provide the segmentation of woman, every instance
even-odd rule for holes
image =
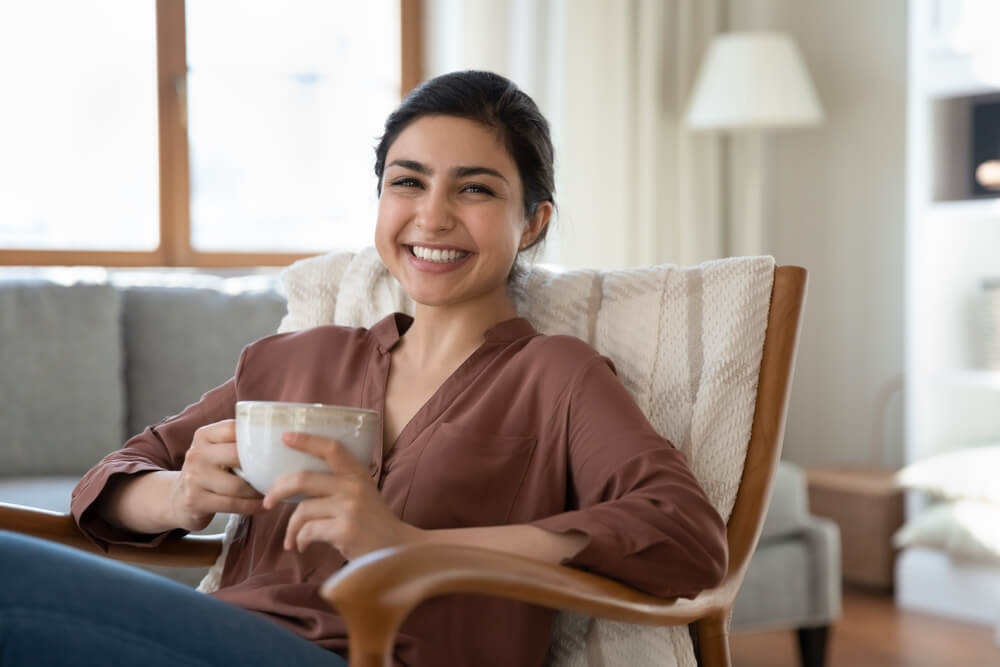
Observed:
[[[687,597],[720,581],[727,563],[724,527],[678,451],[654,432],[606,360],[577,338],[539,335],[516,311],[506,289],[518,254],[543,240],[553,209],[553,154],[547,123],[531,99],[500,75],[465,71],[435,78],[414,91],[389,118],[375,155],[380,199],[375,242],[381,258],[416,304],[414,318],[396,314],[365,330],[330,326],[268,337],[246,347],[232,379],[180,414],[142,432],[90,470],[74,492],[72,511],[81,528],[98,543],[156,544],[172,531],[202,529],[218,511],[248,516],[230,548],[220,588],[211,598],[136,571],[23,538],[3,537],[5,572],[74,572],[74,580],[15,586],[5,595],[34,619],[0,637],[3,654],[27,641],[35,665],[39,647],[130,656],[141,650],[143,664],[151,664],[150,653],[168,655],[172,664],[284,664],[340,664],[347,638],[342,619],[317,596],[320,584],[347,561],[380,548],[412,542],[473,544],[593,570],[654,594]],[[352,405],[382,412],[382,445],[366,470],[334,440],[286,433],[285,445],[327,460],[331,472],[286,476],[263,498],[230,470],[238,465],[232,416],[236,400],[277,400]],[[554,611],[515,602],[474,596],[447,596],[422,604],[402,626],[395,658],[405,665],[538,665],[543,661]],[[86,633],[65,629],[69,619],[85,618]],[[300,493],[308,499],[296,504],[279,502]]]

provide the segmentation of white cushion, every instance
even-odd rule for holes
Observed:
[[[69,512],[72,492],[79,480],[79,476],[47,476],[45,477],[20,477],[0,478],[0,502],[16,504],[56,512],[65,513]]]
[[[927,508],[906,523],[894,536],[893,543],[898,548],[912,547],[916,546],[941,550],[955,557],[974,561],[1000,564],[1000,505],[972,500],[962,500],[935,504]]]
[[[971,447],[931,456],[908,465],[897,473],[896,480],[903,488],[922,491],[936,497],[946,499],[964,499],[988,501],[1000,507],[1000,484],[996,483],[1000,475],[1000,444]]]

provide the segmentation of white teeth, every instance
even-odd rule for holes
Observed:
[[[438,263],[446,263],[455,261],[464,257],[469,253],[450,249],[446,250],[425,248],[420,246],[411,246],[414,255],[422,260]]]

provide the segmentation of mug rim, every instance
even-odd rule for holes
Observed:
[[[248,410],[255,407],[264,408],[303,408],[327,410],[342,411],[347,411],[351,413],[364,413],[377,416],[379,411],[369,409],[331,404],[282,401],[254,400],[242,400],[236,402],[235,409],[237,414],[242,406]]]

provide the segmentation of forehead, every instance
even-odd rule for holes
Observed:
[[[491,167],[507,175],[516,174],[516,167],[499,133],[496,129],[468,119],[442,115],[431,115],[421,117],[409,124],[398,136],[387,151],[386,164],[399,159],[414,160],[431,167],[484,166]]]

